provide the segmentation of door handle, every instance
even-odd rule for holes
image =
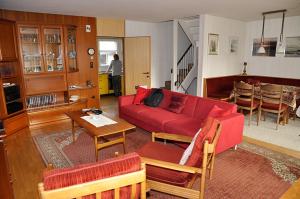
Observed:
[[[145,72],[141,74],[147,74],[145,75],[151,74],[149,72]]]

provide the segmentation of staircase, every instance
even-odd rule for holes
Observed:
[[[188,93],[188,89],[191,85],[192,84],[196,84],[195,80],[197,76],[198,61],[199,31],[199,18],[192,18],[188,19],[183,19],[178,21],[178,28],[182,28],[186,35],[189,39],[191,43],[191,44],[180,58],[177,63],[177,79],[175,82],[175,86],[177,91],[179,92]],[[196,93],[190,93],[188,94],[192,94],[196,95]]]

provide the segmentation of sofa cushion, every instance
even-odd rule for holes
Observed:
[[[175,113],[181,113],[184,108],[185,105],[187,100],[187,96],[185,95],[178,95],[174,94],[176,95],[172,95],[171,102],[168,107],[167,110]]]
[[[153,108],[142,104],[138,105],[132,104],[131,105],[127,105],[122,107],[122,110],[121,110],[123,114],[130,115],[134,117],[137,114],[143,112],[147,110],[151,110],[155,108]]]
[[[192,118],[187,117],[177,120],[175,120],[165,123],[164,128],[163,130],[168,133],[171,133],[185,135],[192,137],[196,134],[200,127],[201,128],[203,124],[204,123],[200,120],[199,120]]]
[[[216,105],[221,108],[224,109],[230,109],[231,113],[233,113],[237,112],[237,106],[234,104],[232,104],[218,100],[211,99],[207,98],[198,98],[198,100],[193,117],[196,119],[202,120],[204,121],[207,117],[208,114],[214,105]]]
[[[162,89],[162,91],[164,95],[163,99],[160,104],[159,107],[162,108],[166,109],[170,105],[172,96],[172,92],[170,90]]]
[[[141,160],[137,153],[131,153],[115,158],[113,158],[98,162],[94,163],[80,165],[71,168],[57,169],[46,171],[43,176],[44,180],[44,189],[47,191],[70,186],[84,183],[102,179],[110,177],[128,173],[140,170]],[[131,192],[131,187],[121,187],[120,198],[130,198]],[[109,198],[113,197],[113,191],[106,191],[102,193],[102,198]],[[95,195],[91,195],[84,198],[95,198]],[[137,191],[135,198],[138,198],[139,194]]]
[[[215,104],[208,114],[207,117],[211,117],[215,118],[227,116],[227,115],[231,114],[231,110],[229,109],[223,109],[216,105]]]
[[[135,98],[134,96],[133,104],[137,104],[137,105],[142,103],[145,98],[151,93],[151,89],[147,89],[142,87],[138,87],[136,93]]]
[[[167,122],[175,120],[180,120],[186,118],[186,116],[182,114],[177,114],[161,108],[151,108],[151,109],[143,111],[138,113],[137,118],[138,116],[141,120],[146,121],[156,126],[160,129],[163,130],[164,124]]]
[[[183,149],[174,145],[168,144],[164,144],[156,142],[150,142],[145,145],[139,150],[137,152],[140,156],[154,159],[169,162],[178,164],[182,155],[184,151]],[[147,175],[147,179],[153,180],[166,183],[171,184],[178,186],[186,186],[188,182],[188,174],[186,173],[176,171],[147,165],[146,167]]]

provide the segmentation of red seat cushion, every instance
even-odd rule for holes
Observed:
[[[44,187],[46,191],[66,187],[73,185],[80,184],[119,175],[128,173],[140,170],[141,161],[140,156],[136,153],[132,153],[122,156],[94,163],[86,164],[81,165],[70,168],[60,169],[56,169],[45,172],[43,176],[44,180]],[[121,198],[130,198],[131,192],[131,186],[121,188],[120,195]],[[113,191],[107,191],[102,193],[102,198],[113,198]],[[95,194],[85,197],[86,198],[95,198]],[[139,187],[138,189],[135,198],[138,198],[139,194]]]
[[[262,108],[266,109],[275,110],[279,110],[279,104],[275,104],[263,102],[262,104]],[[284,110],[288,108],[289,107],[285,104],[282,104],[281,106],[281,110]]]
[[[203,149],[205,140],[208,140],[210,144],[212,141],[216,133],[216,131],[219,121],[211,117],[208,117],[205,122],[203,127],[202,128],[201,132],[196,139],[195,144],[192,151],[191,155],[188,159],[186,163],[186,165],[196,167],[200,166],[202,162],[203,154]]]
[[[236,104],[240,106],[249,107],[251,106],[251,101],[237,100]],[[254,100],[253,103],[253,107],[255,108],[259,106],[260,102],[256,100]]]
[[[135,97],[133,101],[133,104],[137,104],[137,105],[142,103],[144,99],[150,95],[151,91],[151,89],[147,89],[142,87],[138,87],[137,90]]]
[[[139,150],[137,152],[140,156],[159,160],[178,164],[184,151],[183,149],[174,145],[168,144],[164,144],[156,142],[150,142],[145,145]],[[173,170],[156,167],[147,165],[146,168],[147,175],[147,179],[153,180],[166,183],[171,184],[178,186],[186,186],[188,182],[188,175],[190,175],[186,173]]]
[[[154,108],[147,106],[146,106],[142,104],[138,105],[132,104],[125,106],[122,107],[122,113],[124,114],[133,116],[137,114],[145,111],[148,110],[154,109]]]
[[[196,134],[199,129],[203,124],[204,123],[200,120],[195,119],[191,118],[185,118],[183,119],[172,121],[165,123],[164,127],[164,131],[168,133],[171,133],[185,135],[192,137]]]
[[[164,126],[165,123],[170,121],[182,119],[186,118],[186,116],[182,114],[177,114],[166,110],[161,108],[152,108],[151,110],[147,110],[139,113],[137,117],[140,117],[138,118],[145,121],[149,121],[152,125],[156,126],[160,129],[162,130]]]
[[[187,96],[185,95],[172,95],[171,102],[168,107],[167,110],[175,113],[181,113],[184,108],[185,104],[187,100]]]

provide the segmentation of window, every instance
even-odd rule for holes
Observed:
[[[118,54],[120,58],[121,61],[122,59],[122,40],[120,39],[105,39],[99,38],[97,41],[98,45],[98,49],[99,65],[99,70],[102,71],[106,71],[108,67],[113,59],[113,55],[116,54]]]

